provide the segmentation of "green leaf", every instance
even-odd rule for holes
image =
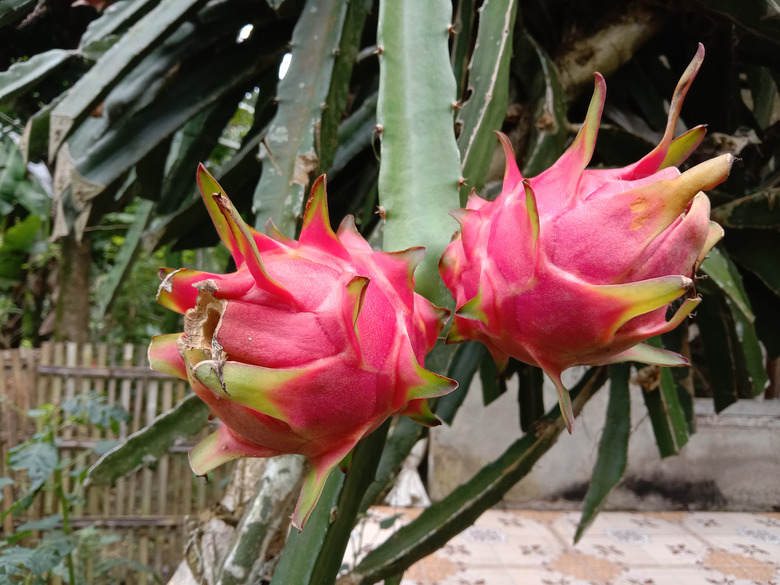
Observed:
[[[41,488],[54,471],[58,462],[58,453],[54,444],[47,442],[36,442],[32,443],[25,443],[10,450],[8,460],[10,469],[15,471],[26,470],[31,483],[29,492],[35,492]]]
[[[393,428],[387,439],[379,461],[374,480],[366,489],[360,505],[361,511],[365,511],[371,506],[376,504],[380,498],[389,488],[412,449],[417,442],[423,435],[426,428],[407,417],[401,417]]]
[[[439,419],[450,425],[465,397],[483,354],[484,346],[476,342],[467,342],[456,347],[438,344],[426,359],[426,366],[433,371],[442,373],[458,382],[459,386],[456,390],[440,398],[430,401],[431,408]],[[406,417],[401,417],[390,433],[380,459],[375,479],[365,491],[360,507],[361,511],[365,511],[380,500],[382,494],[389,490],[402,465],[417,442],[427,432],[426,428]]]
[[[245,139],[239,151],[222,166],[222,173],[216,173],[215,177],[234,203],[241,206],[240,194],[251,189],[244,189],[248,185],[255,185],[260,175],[261,166],[257,158],[258,146],[265,136],[265,130],[274,111],[273,101],[278,81],[278,63],[274,63],[258,80],[259,97],[255,107],[255,116],[252,129]],[[172,242],[179,248],[185,249],[202,246],[208,243],[203,241],[204,230],[213,231],[213,225],[195,185],[185,190],[190,193],[189,197],[184,196],[178,209],[153,221],[144,239],[156,246]],[[168,184],[168,179],[174,176],[168,173],[164,188],[166,193],[169,186],[172,192],[182,185]],[[179,132],[186,133],[187,125]],[[219,241],[215,233],[213,243]],[[251,200],[251,191],[247,197]]]
[[[243,43],[211,59],[199,69],[191,72],[170,90],[166,99],[156,101],[128,120],[114,125],[83,155],[77,159],[72,173],[74,201],[87,201],[95,197],[163,142],[168,139],[190,118],[222,97],[243,87],[259,72],[255,67],[266,68],[270,62],[257,59],[249,44]],[[211,81],[216,77],[220,77],[223,83],[215,84]],[[236,104],[240,94],[235,94]]]
[[[736,338],[736,346],[739,350],[739,366],[742,374],[739,379],[742,383],[741,397],[751,397],[760,395],[765,390],[768,380],[767,372],[764,363],[764,356],[758,340],[753,317],[749,318],[737,307],[729,306],[734,322],[733,333]]]
[[[88,482],[100,485],[112,484],[116,479],[132,470],[143,463],[145,457],[159,457],[167,453],[169,448],[178,440],[187,438],[195,434],[207,424],[209,409],[196,395],[191,394],[170,410],[160,415],[148,426],[131,435],[123,444],[103,455],[90,469],[87,476]]]
[[[110,270],[101,283],[97,297],[99,299],[93,317],[101,322],[121,289],[122,284],[128,276],[142,248],[142,236],[151,219],[156,202],[146,199],[139,199],[135,211],[135,220],[125,235],[123,244]]]
[[[527,32],[519,38],[517,50],[528,56],[524,61],[516,59],[515,64],[526,63],[516,71],[525,81],[533,109],[532,116],[533,124],[530,125],[528,145],[524,154],[523,175],[528,176],[535,176],[551,166],[564,152],[568,136],[567,125],[567,103],[566,96],[553,61],[545,51]]]
[[[780,357],[780,328],[776,327],[777,316],[780,312],[780,298],[753,276],[748,274],[745,281],[751,296],[752,307],[756,316],[755,326],[757,334],[767,353],[767,358],[771,360]]]
[[[157,583],[162,583],[155,571],[155,569],[134,559],[123,558],[119,557],[112,557],[110,558],[103,558],[96,561],[94,567],[94,573],[97,575],[107,575],[114,567],[128,567],[137,572],[142,572],[150,574]]]
[[[49,198],[44,192],[39,183],[26,164],[22,150],[15,145],[9,139],[0,146],[0,212],[7,215],[12,213],[18,207],[22,207],[30,214],[45,218],[49,213]],[[17,212],[14,216],[21,215]]]
[[[686,402],[686,409],[681,403],[680,398],[682,391],[687,393],[684,388],[678,385],[670,368],[651,366],[639,366],[641,374],[649,373],[652,377],[645,380],[643,375],[638,376],[643,390],[642,394],[650,419],[659,453],[662,458],[677,454],[682,446],[688,442],[688,434],[692,431],[689,419],[691,405]],[[664,347],[661,338],[655,337],[647,341],[648,345],[659,348]],[[677,351],[679,348],[665,347]]]
[[[768,128],[772,119],[774,108],[774,104],[778,94],[778,89],[772,77],[772,71],[767,67],[751,65],[745,67],[753,103],[752,111],[760,128]]]
[[[780,188],[771,188],[738,199],[712,209],[712,219],[724,227],[769,229],[776,230],[780,227]]]
[[[26,568],[34,575],[41,575],[58,567],[66,555],[70,554],[76,549],[78,541],[76,536],[72,535],[66,535],[59,531],[52,531],[47,533],[41,541],[39,541],[30,558]]]
[[[483,405],[487,406],[499,397],[506,390],[506,386],[499,384],[499,372],[495,362],[489,352],[484,352],[480,365],[480,376],[483,398]]]
[[[697,322],[704,348],[707,367],[707,380],[712,390],[716,411],[720,412],[738,398],[746,398],[751,397],[763,391],[767,381],[762,352],[755,329],[752,308],[749,317],[732,299],[710,281],[702,281],[698,287],[705,293],[705,301],[697,309]]]
[[[35,8],[38,0],[3,0],[0,3],[0,27],[2,27],[12,23],[20,19]]]
[[[361,497],[374,480],[378,462],[383,449],[391,421],[387,419],[379,428],[359,442],[354,450],[352,465],[346,475],[336,509],[335,519],[329,524],[327,534],[319,551],[310,579],[303,581],[288,581],[288,583],[296,582],[307,583],[334,583],[337,575],[360,510]]]
[[[415,275],[416,290],[438,305],[452,304],[451,298],[439,275],[437,263],[457,226],[447,213],[459,206],[458,189],[460,162],[453,126],[453,108],[456,86],[449,60],[448,43],[452,6],[448,0],[383,0],[379,5],[378,44],[381,49],[379,97],[377,107],[377,121],[381,129],[381,163],[379,179],[379,200],[386,218],[383,249],[400,250],[421,245],[428,250]]]
[[[738,2],[731,0],[698,0],[699,4],[710,10],[726,16],[740,27],[755,35],[780,45],[780,7],[776,0],[742,0]]]
[[[314,568],[317,558],[315,551],[320,551],[327,534],[328,527],[331,521],[331,512],[338,502],[345,475],[335,469],[328,478],[318,501],[302,532],[291,530],[273,575],[271,585],[290,585],[294,583],[314,583],[308,579]]]
[[[470,341],[459,345],[453,356],[450,366],[447,371],[446,376],[458,382],[458,388],[437,400],[435,408],[435,415],[446,424],[452,424],[458,409],[463,402],[476,372],[483,357],[487,352],[483,344],[474,341]]]
[[[53,49],[33,56],[28,60],[15,63],[7,70],[0,74],[0,103],[8,102],[17,96],[32,89],[74,57],[75,53],[71,51],[60,49]]]
[[[164,183],[160,192],[156,212],[161,215],[172,213],[188,201],[194,199],[202,206],[201,200],[193,178],[199,162],[207,160],[217,144],[223,130],[230,121],[235,112],[240,96],[231,91],[217,102],[190,119],[176,134],[166,168]],[[191,188],[185,187],[191,182]]]
[[[2,502],[3,498],[3,489],[8,486],[13,485],[14,485],[15,481],[11,478],[5,477],[0,477],[0,502]]]
[[[494,131],[501,129],[508,108],[509,65],[512,55],[514,25],[518,6],[517,0],[486,0],[481,6],[476,43],[469,68],[468,79],[469,98],[458,115],[458,122],[461,127],[457,143],[462,159],[462,173],[466,181],[460,188],[460,205],[465,206],[468,195],[473,188],[480,192],[484,185],[491,159],[497,145]]]
[[[27,120],[24,131],[19,143],[19,148],[23,155],[24,160],[31,162],[46,160],[47,155],[50,115],[52,111],[60,101],[62,96],[58,96],[48,104],[44,106]]]
[[[93,448],[94,453],[101,456],[114,449],[120,445],[123,442],[119,440],[108,439],[104,439],[96,442]]]
[[[36,549],[32,549],[18,546],[13,546],[2,549],[0,556],[0,576],[4,577],[9,576],[19,576],[24,574],[27,568],[32,565],[32,559]],[[3,585],[14,583],[10,578],[0,582]]]
[[[659,387],[661,394],[667,419],[670,423],[676,445],[678,451],[688,442],[688,426],[685,414],[680,403],[676,384],[673,375],[669,368],[663,367],[659,367],[660,383]]]
[[[287,454],[267,460],[262,473],[255,481],[257,487],[254,495],[245,507],[233,539],[226,551],[221,566],[214,573],[219,575],[218,584],[223,585],[247,585],[247,574],[254,575],[251,567],[256,566],[258,559],[266,559],[269,546],[273,545],[279,533],[286,533],[289,520],[289,506],[298,496],[300,480],[305,474],[303,456]]]
[[[271,218],[282,233],[293,238],[297,223],[303,212],[303,203],[310,180],[321,166],[316,151],[316,132],[331,85],[335,58],[342,32],[347,4],[346,0],[308,0],[294,29],[292,40],[292,58],[286,75],[279,83],[277,96],[279,101],[278,109],[260,149],[260,158],[263,163],[263,173],[254,193],[253,204],[256,215],[255,226],[262,230]]]
[[[394,514],[388,517],[382,519],[379,523],[380,529],[386,530],[392,528],[398,519],[404,516],[404,512],[399,512],[401,513]]]
[[[112,421],[125,422],[130,419],[128,413],[119,405],[108,402],[106,396],[94,390],[73,397],[62,402],[62,410],[83,424],[92,424],[102,428],[109,428]]]
[[[543,397],[544,391],[544,375],[541,368],[520,363],[517,367],[519,380],[518,397],[518,401],[520,420],[520,427],[523,432],[532,432],[535,422],[544,415],[544,401]]]
[[[740,275],[738,270],[729,257],[717,249],[713,249],[708,257],[702,264],[702,269],[725,294],[724,299],[728,313],[721,316],[721,326],[728,337],[728,349],[715,350],[714,346],[724,340],[703,338],[705,347],[709,347],[721,354],[726,350],[732,355],[728,361],[732,365],[735,397],[747,397],[757,395],[763,391],[767,382],[767,376],[763,361],[763,357],[754,325],[755,318]],[[716,397],[716,409],[719,411],[730,403],[724,388]],[[713,385],[719,386],[732,376],[722,379],[710,378]],[[721,369],[724,365],[711,363],[712,368]],[[707,289],[709,283],[703,282],[703,290]],[[774,267],[769,262],[769,271]],[[708,312],[712,319],[718,319]],[[758,258],[763,258],[760,251]],[[743,260],[748,255],[742,255]]]
[[[593,470],[591,482],[585,497],[583,512],[574,537],[575,544],[580,540],[603,506],[610,491],[620,483],[626,470],[631,423],[629,386],[630,364],[617,364],[609,367],[610,377],[610,391],[605,423],[599,444],[597,459]]]
[[[135,0],[133,1],[115,2],[101,14],[101,16],[90,23],[80,40],[79,50],[89,58],[93,59],[100,56],[119,39],[120,35],[157,5],[157,0]]]
[[[20,532],[36,530],[50,530],[56,527],[62,520],[62,515],[58,513],[57,514],[51,515],[39,520],[28,521],[23,523],[17,527],[17,532]]]
[[[777,252],[780,248],[780,234],[767,230],[731,230],[728,235],[727,248],[730,256],[734,258],[735,262],[757,277],[776,295],[780,296],[780,262],[778,262]]]
[[[672,377],[678,400],[679,406],[682,411],[688,438],[695,433],[694,392],[694,375],[695,369],[691,367],[671,367],[666,368]],[[663,348],[684,355],[690,354],[689,339],[689,328],[687,323],[660,336]]]
[[[339,124],[338,147],[333,161],[329,170],[329,177],[337,176],[340,171],[362,151],[370,147],[376,131],[376,106],[378,98],[377,93],[373,93],[366,98],[362,104]]]
[[[70,133],[72,129],[87,117],[122,77],[136,65],[163,40],[171,34],[201,6],[205,4],[206,0],[180,0],[176,2],[161,2],[150,12],[140,20],[114,45],[101,58],[72,88],[51,114],[50,129],[49,158],[53,160],[60,146]]]
[[[333,67],[333,73],[324,111],[322,117],[320,135],[320,144],[318,148],[319,162],[319,172],[327,172],[332,165],[341,134],[339,126],[350,97],[350,80],[360,45],[366,18],[373,4],[373,0],[352,0],[348,2],[337,55]]]
[[[460,486],[442,500],[425,509],[417,518],[393,534],[389,539],[369,553],[358,565],[351,576],[351,582],[357,585],[369,585],[387,577],[401,573],[413,564],[444,545],[451,538],[472,524],[485,510],[499,502],[505,493],[529,472],[535,463],[555,444],[565,425],[557,405],[543,417],[537,432],[527,434],[512,444],[498,459],[482,468],[472,479]],[[606,378],[606,368],[591,368],[571,391],[574,412],[578,413],[584,405],[602,385]]]
[[[463,96],[468,73],[468,65],[469,55],[472,48],[472,36],[476,13],[473,0],[462,0],[457,2],[453,22],[451,59],[452,67],[457,83],[457,96]]]
[[[609,166],[623,166],[631,164],[640,159],[654,148],[655,144],[630,131],[615,125],[603,125],[599,130],[596,151],[601,158],[608,162]]]
[[[733,338],[730,332],[730,315],[724,299],[717,294],[717,290],[713,290],[713,294],[697,307],[696,323],[700,331],[700,336],[705,352],[705,361],[707,368],[707,380],[711,389],[716,412],[719,412],[736,401],[738,392],[737,371],[735,360],[735,353],[738,349],[733,346]],[[707,289],[703,282],[700,288]]]
[[[743,286],[741,277],[736,267],[727,256],[716,247],[712,249],[707,257],[701,265],[701,270],[732,300],[748,319],[752,321],[753,317],[748,298]]]
[[[41,224],[40,218],[35,215],[29,215],[19,223],[7,229],[3,236],[0,246],[0,282],[17,282],[24,263],[28,261],[33,244],[36,240]]]

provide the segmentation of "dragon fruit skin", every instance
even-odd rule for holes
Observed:
[[[157,302],[184,315],[184,333],[154,337],[148,355],[153,368],[185,379],[223,424],[189,453],[194,473],[201,475],[228,461],[242,457],[269,457],[285,453],[299,453],[313,463],[293,516],[293,524],[301,530],[313,508],[331,470],[345,458],[358,441],[395,413],[405,414],[425,425],[439,424],[425,400],[454,390],[456,383],[424,369],[424,358],[434,345],[450,314],[413,292],[413,272],[425,252],[421,247],[393,253],[374,252],[358,232],[351,217],[346,218],[336,234],[329,225],[324,176],[316,181],[307,204],[299,240],[287,239],[269,224],[269,237],[246,225],[214,179],[201,164],[197,178],[205,204],[221,238],[233,255],[238,270],[230,274],[213,274],[184,269],[163,271]]]
[[[491,203],[472,193],[466,208],[452,212],[461,227],[440,260],[440,274],[456,301],[456,314],[447,342],[475,339],[485,344],[500,367],[511,357],[542,368],[557,386],[562,414],[571,433],[574,424],[568,393],[561,381],[561,372],[573,366],[635,361],[671,366],[688,364],[684,357],[639,342],[674,328],[701,302],[693,289],[693,275],[709,249],[724,235],[721,227],[709,220],[710,204],[702,190],[713,188],[727,178],[734,158],[729,154],[704,162],[682,173],[676,168],[702,141],[706,129],[701,125],[673,140],[683,99],[704,58],[702,45],[676,87],[661,144],[639,161],[624,168],[584,170],[592,156],[606,93],[605,80],[597,73],[595,90],[584,124],[571,146],[552,167],[530,180],[521,176],[508,138],[498,133],[507,158],[502,193]],[[666,315],[669,303],[684,294],[686,299],[667,322]]]

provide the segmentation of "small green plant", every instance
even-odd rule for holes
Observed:
[[[118,564],[129,564],[138,570],[151,571],[149,567],[130,560],[113,558],[93,563],[88,562],[99,551],[118,539],[115,535],[104,533],[92,527],[76,530],[72,527],[71,514],[74,506],[85,501],[82,496],[87,467],[86,462],[91,451],[102,452],[106,446],[105,441],[98,442],[93,449],[85,449],[72,458],[63,457],[58,448],[57,441],[64,427],[80,424],[89,424],[118,431],[118,424],[129,419],[125,409],[108,402],[105,396],[94,390],[65,400],[60,404],[44,404],[39,408],[18,412],[35,421],[37,432],[28,440],[12,448],[9,452],[7,464],[12,471],[25,470],[27,477],[10,509],[0,516],[1,521],[8,514],[18,516],[30,508],[45,493],[51,493],[58,504],[59,512],[41,519],[24,522],[0,542],[0,585],[22,583],[31,585],[47,583],[52,576],[59,576],[68,584],[83,584],[96,582]],[[1,477],[0,488],[17,483],[11,478]],[[40,532],[41,536],[35,539],[35,532]],[[66,475],[71,477],[71,481],[65,481]]]

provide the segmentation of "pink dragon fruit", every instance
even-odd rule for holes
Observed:
[[[152,340],[148,355],[153,368],[188,380],[193,389],[223,424],[193,449],[189,456],[194,473],[201,475],[230,460],[242,457],[268,457],[286,453],[303,454],[312,464],[293,516],[293,524],[301,530],[313,507],[331,470],[347,456],[357,442],[395,413],[404,414],[425,425],[438,424],[425,399],[453,391],[456,383],[424,369],[424,357],[432,348],[450,313],[413,292],[413,272],[424,254],[422,247],[394,253],[374,252],[357,231],[352,217],[345,218],[336,234],[329,225],[324,176],[315,182],[305,212],[299,241],[284,237],[269,223],[269,237],[246,225],[214,179],[201,165],[197,178],[204,202],[222,240],[234,257],[238,271],[230,274],[212,274],[183,269],[163,269],[157,302],[184,315],[184,333],[158,336]]]
[[[641,160],[624,168],[584,170],[592,156],[606,93],[605,80],[597,73],[595,91],[584,123],[572,145],[551,168],[531,179],[521,177],[508,138],[499,134],[507,160],[502,192],[494,202],[487,201],[472,193],[466,208],[452,212],[461,227],[440,260],[440,273],[458,305],[447,342],[475,339],[485,344],[500,367],[511,357],[542,368],[557,386],[561,410],[570,433],[574,427],[569,395],[560,378],[563,371],[573,366],[635,361],[664,365],[687,365],[686,358],[639,342],[674,328],[701,302],[693,287],[693,274],[706,254],[723,235],[721,227],[709,220],[710,202],[702,192],[726,180],[734,158],[727,154],[700,164],[682,173],[676,168],[700,143],[706,131],[701,125],[673,140],[682,102],[704,58],[702,45],[677,85],[669,111],[667,127],[659,145]],[[686,298],[670,319],[666,319],[668,304],[684,294]]]

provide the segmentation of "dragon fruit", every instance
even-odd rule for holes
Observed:
[[[466,208],[451,212],[462,228],[441,256],[440,273],[456,302],[456,314],[447,342],[475,339],[485,344],[501,368],[510,357],[541,367],[556,385],[562,413],[570,433],[574,425],[569,395],[560,378],[563,371],[573,366],[635,361],[670,366],[688,364],[681,355],[640,343],[652,336],[672,330],[686,318],[701,300],[695,293],[693,276],[704,256],[723,235],[722,228],[709,220],[710,203],[702,190],[713,188],[727,178],[734,158],[728,154],[703,162],[682,173],[676,168],[699,145],[706,131],[701,125],[673,140],[682,102],[705,56],[702,45],[676,87],[670,107],[666,129],[659,145],[638,162],[619,169],[585,169],[592,156],[607,89],[603,78],[596,73],[594,94],[584,123],[570,148],[550,168],[532,179],[522,178],[508,139],[499,133],[507,161],[501,194],[491,203],[472,193]],[[677,310],[666,317],[671,301],[685,296]]]
[[[148,353],[152,368],[188,380],[194,391],[222,422],[217,431],[199,443],[190,453],[191,468],[200,476],[228,461],[243,457],[269,457],[285,453],[303,454],[312,464],[293,516],[293,524],[301,530],[311,512],[330,472],[346,458],[357,442],[397,412],[428,426],[438,424],[426,401],[455,389],[456,383],[423,368],[425,355],[431,350],[450,314],[415,293],[413,273],[425,252],[421,247],[393,253],[374,252],[348,216],[335,233],[329,224],[324,176],[315,182],[305,210],[300,238],[296,241],[283,236],[269,223],[267,236],[247,226],[213,177],[200,165],[197,181],[207,208],[221,238],[232,254],[238,270],[229,274],[213,274],[184,269],[162,269],[157,302],[184,315],[184,333],[154,337]]]

